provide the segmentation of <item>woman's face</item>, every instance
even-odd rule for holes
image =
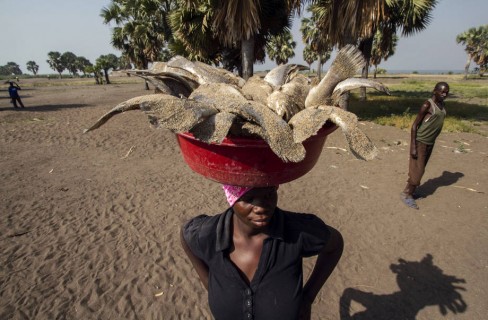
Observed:
[[[255,229],[260,229],[268,226],[277,205],[277,186],[271,186],[273,187],[254,188],[249,191],[240,198],[233,206],[233,210],[237,218],[245,225]]]

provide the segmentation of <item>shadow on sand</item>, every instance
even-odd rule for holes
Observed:
[[[420,262],[399,259],[399,263],[390,265],[391,271],[396,274],[398,284],[400,291],[389,294],[377,294],[370,292],[366,292],[353,288],[346,288],[340,300],[340,308],[341,320],[393,320],[397,319],[408,320],[415,320],[418,313],[427,306],[439,306],[439,312],[444,316],[450,311],[455,314],[465,312],[468,306],[459,292],[467,289],[456,284],[465,283],[464,279],[444,274],[442,270],[433,264],[433,258],[431,254],[427,254]]]
[[[442,175],[438,177],[434,178],[428,180],[417,188],[415,194],[416,192],[416,198],[425,198],[431,195],[433,195],[438,188],[455,184],[458,180],[464,176],[464,174],[460,172],[453,172],[443,171]]]
[[[62,109],[67,109],[80,108],[85,107],[90,105],[88,104],[65,104],[59,105],[52,104],[48,105],[45,105],[27,106],[24,108],[20,108],[14,109],[13,106],[7,107],[0,107],[0,112],[3,111],[14,110],[20,112],[33,112],[31,111],[40,112],[47,112],[54,111]]]

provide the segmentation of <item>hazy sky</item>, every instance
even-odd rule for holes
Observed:
[[[46,63],[48,51],[66,52],[70,51],[79,56],[83,56],[93,63],[102,54],[113,53],[120,57],[120,53],[110,45],[112,26],[103,24],[100,12],[103,7],[108,5],[111,1],[105,0],[0,0],[0,21],[2,25],[0,36],[2,43],[0,47],[0,66],[15,61],[24,73],[28,73],[26,66],[27,61],[33,60],[39,65],[41,74],[54,73]],[[458,34],[472,27],[488,24],[488,0],[440,0],[433,12],[433,18],[426,30],[407,38],[400,38],[395,55],[379,66],[388,70],[462,70],[467,58],[463,46],[456,43],[455,39]],[[302,56],[303,46],[299,30],[301,18],[295,18],[293,26],[294,39],[297,44],[295,51],[296,56],[289,62],[304,64]],[[255,65],[255,70],[269,69],[277,65],[268,59],[267,63]]]

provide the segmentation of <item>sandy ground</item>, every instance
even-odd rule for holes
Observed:
[[[173,134],[169,131],[152,129],[143,113],[134,111],[119,115],[94,132],[83,135],[82,131],[115,105],[129,98],[147,93],[141,83],[103,86],[34,87],[21,91],[26,109],[12,109],[3,86],[0,97],[0,319],[211,319],[205,293],[179,244],[179,226],[187,219],[201,213],[213,214],[225,210],[226,203],[219,184],[205,179],[191,171],[184,162]],[[322,290],[313,308],[313,319],[486,319],[488,288],[488,147],[487,138],[473,134],[442,134],[439,138],[421,187],[418,212],[400,203],[399,194],[406,181],[409,132],[362,121],[361,126],[381,150],[378,159],[368,162],[356,160],[347,150],[345,139],[338,130],[330,136],[316,167],[303,177],[279,188],[279,207],[289,210],[315,213],[328,223],[341,231],[345,239],[345,252],[337,268]],[[305,273],[309,273],[314,259],[305,260]]]

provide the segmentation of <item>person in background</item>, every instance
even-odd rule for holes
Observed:
[[[19,103],[21,108],[24,108],[24,105],[19,95],[18,90],[21,90],[20,86],[19,86],[12,81],[9,82],[9,87],[8,89],[9,95],[14,106],[14,108],[19,108],[17,104],[17,102]]]
[[[447,97],[449,93],[449,85],[445,82],[440,82],[436,84],[431,98],[425,101],[421,107],[417,116],[411,128],[411,133],[410,154],[408,180],[405,188],[400,196],[402,201],[409,207],[415,209],[419,208],[414,198],[414,192],[419,185],[424,174],[426,166],[432,153],[436,139],[442,130],[443,125],[446,115],[446,111],[444,101]]]
[[[183,226],[181,232],[181,243],[203,285],[208,290],[208,303],[215,319],[250,319],[283,320],[310,319],[312,305],[320,290],[338,263],[343,251],[343,240],[340,233],[313,214],[296,213],[282,210],[277,207],[277,186],[255,188],[224,185],[224,190],[230,207],[223,213],[211,216],[200,215],[192,219]],[[303,286],[302,258],[316,255],[317,259],[311,275]]]

